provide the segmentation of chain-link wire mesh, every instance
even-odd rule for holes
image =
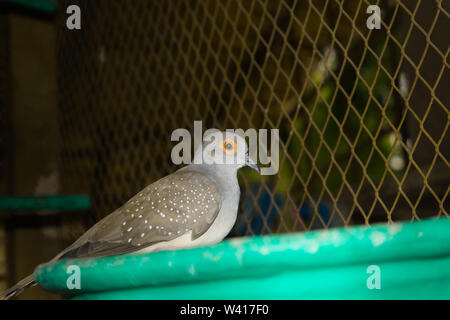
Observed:
[[[257,176],[243,168],[239,175],[242,192],[241,210],[232,235],[247,235],[296,231],[356,224],[420,219],[433,216],[449,216],[449,79],[449,2],[409,0],[405,1],[272,1],[268,0],[236,1],[70,1],[60,2],[62,9],[71,4],[79,4],[82,14],[82,29],[76,32],[65,29],[65,21],[61,21],[58,40],[60,116],[63,147],[61,160],[63,185],[66,192],[82,192],[91,194],[96,219],[111,212],[146,185],[177,169],[170,160],[172,131],[177,128],[193,129],[193,120],[202,120],[204,128],[280,129],[280,171],[274,176]],[[369,30],[366,24],[368,5],[377,4],[381,10],[381,29]]]

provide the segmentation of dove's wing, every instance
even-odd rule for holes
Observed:
[[[221,197],[217,184],[203,173],[190,170],[180,170],[163,178],[150,185],[132,198],[128,202],[96,224],[71,246],[61,253],[57,258],[88,257],[93,257],[117,255],[133,252],[160,242],[171,240],[191,231],[193,240],[199,237],[207,231],[215,219],[221,207]]]

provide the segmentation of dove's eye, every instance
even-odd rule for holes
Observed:
[[[222,145],[222,149],[227,153],[232,154],[236,153],[236,142],[233,140],[224,140]]]

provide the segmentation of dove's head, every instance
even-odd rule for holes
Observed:
[[[224,132],[216,130],[209,130],[204,134],[202,148],[197,149],[194,156],[195,162],[199,164],[200,158],[203,164],[210,165],[224,165],[228,168],[237,170],[242,167],[248,166],[259,172],[259,169],[255,161],[248,156],[248,146],[245,138],[235,133],[229,132]]]

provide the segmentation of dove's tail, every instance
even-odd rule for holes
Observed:
[[[1,293],[0,294],[0,300],[7,300],[15,297],[21,293],[24,289],[31,287],[37,284],[37,283],[34,279],[33,275],[31,274],[25,278],[20,281],[12,287],[8,289]]]

